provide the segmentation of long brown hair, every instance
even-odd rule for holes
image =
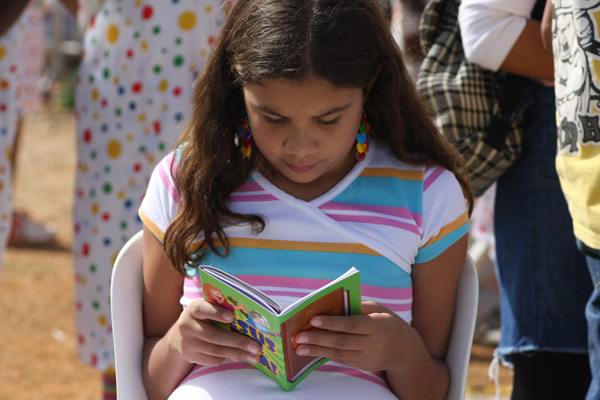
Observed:
[[[428,115],[403,63],[401,53],[389,29],[389,24],[375,0],[239,0],[215,43],[204,72],[197,82],[194,95],[194,113],[180,140],[182,151],[177,172],[173,170],[180,199],[178,214],[167,230],[164,241],[165,250],[176,270],[185,275],[185,266],[199,264],[204,253],[191,250],[189,246],[198,235],[204,236],[202,247],[223,256],[228,255],[229,243],[223,227],[229,224],[250,224],[255,231],[261,231],[265,224],[261,216],[236,214],[227,206],[227,197],[244,182],[260,160],[259,151],[253,151],[250,158],[243,159],[233,140],[244,107],[243,86],[267,78],[279,78],[300,81],[310,75],[326,79],[336,86],[367,89],[375,77],[364,108],[377,139],[386,142],[397,159],[413,164],[437,164],[451,171],[456,175],[471,209],[473,198],[460,155],[442,136]]]

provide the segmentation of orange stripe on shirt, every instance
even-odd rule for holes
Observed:
[[[354,243],[315,242],[297,241],[266,239],[244,238],[228,237],[229,243],[231,247],[242,247],[266,249],[293,250],[321,252],[343,253],[362,254],[379,256],[379,253],[362,244]],[[139,216],[150,231],[162,241],[164,241],[164,232],[160,230],[140,209]],[[195,242],[190,246],[190,250],[197,250],[200,246],[200,242]],[[215,246],[222,247],[220,242],[215,239]],[[203,247],[209,247],[206,243]]]
[[[427,247],[441,238],[447,235],[462,226],[468,222],[468,218],[467,211],[448,224],[442,227],[439,232],[436,236],[429,239],[429,241],[422,247]]]
[[[348,253],[374,255],[379,256],[380,254],[364,245],[355,243],[312,242],[283,240],[244,238],[229,237],[229,242],[231,247],[242,247],[266,249],[289,250],[311,251],[318,252]],[[220,247],[218,240],[215,244]],[[196,246],[200,245],[197,242]]]
[[[424,172],[416,170],[402,170],[394,168],[366,168],[361,172],[360,176],[377,177],[394,177],[400,179],[407,180],[422,181],[424,178]]]
[[[164,232],[145,215],[141,209],[140,209],[138,213],[139,216],[142,221],[151,232],[162,242],[164,241]]]

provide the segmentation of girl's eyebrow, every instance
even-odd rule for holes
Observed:
[[[254,104],[254,107],[259,110],[265,113],[276,116],[281,118],[285,118],[285,117],[278,113],[265,106],[256,104]]]
[[[346,105],[335,107],[334,108],[323,113],[315,117],[316,118],[321,118],[334,114],[341,112],[349,108],[351,104],[346,104]],[[274,111],[268,107],[262,105],[254,104],[254,107],[263,112],[281,118],[288,118]]]
[[[350,107],[350,104],[346,104],[346,105],[336,107],[330,110],[329,110],[322,114],[317,116],[316,118],[320,118],[324,117],[344,111]]]

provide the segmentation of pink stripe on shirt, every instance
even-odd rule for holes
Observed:
[[[330,283],[331,281],[323,279],[286,277],[251,275],[240,275],[236,277],[253,286],[269,286],[281,288],[298,288],[312,291],[320,288]],[[412,298],[412,287],[404,288],[383,287],[361,284],[361,292],[364,296],[388,298],[400,298],[405,299]],[[197,276],[184,279],[184,287],[188,287],[197,288],[201,287],[201,279]]]
[[[324,364],[316,369],[316,371],[331,372],[341,373],[366,380],[381,386],[389,390],[389,388],[383,377],[380,378],[360,370],[346,367],[335,366],[335,365]],[[383,374],[383,372],[380,373]]]
[[[376,384],[385,388],[390,389],[385,381],[383,371],[379,371],[370,373],[353,368],[328,364],[323,364],[314,371],[339,373],[362,379]],[[181,382],[180,386],[193,380],[207,375],[226,371],[241,370],[246,370],[255,369],[252,365],[242,362],[237,362],[233,363],[229,363],[214,367],[208,367],[197,365],[187,377]]]
[[[390,226],[406,230],[417,235],[420,235],[420,230],[418,226],[404,222],[388,218],[382,217],[368,216],[352,215],[348,215],[326,214],[331,218],[336,221],[341,222],[353,222],[379,225]]]
[[[179,202],[179,198],[178,193],[173,183],[170,178],[170,174],[166,173],[170,167],[170,164],[165,162],[162,166],[161,164],[158,168],[159,175],[164,185],[172,198],[177,205]]]
[[[404,312],[408,312],[412,310],[412,300],[410,299],[405,303],[396,304],[387,302],[385,298],[377,298],[379,304],[387,308],[393,312],[399,313]],[[293,299],[299,299],[304,297],[304,293],[265,290],[264,293],[273,298],[281,297],[285,297]],[[185,291],[184,289],[183,298],[189,301],[202,300],[204,295],[200,292],[194,291]],[[398,300],[396,299],[387,299],[390,300]]]
[[[422,225],[422,215],[411,211],[405,207],[398,207],[382,206],[358,204],[339,203],[333,202],[329,202],[319,207],[322,210],[352,211],[365,212],[381,214],[415,221],[420,228]]]
[[[196,378],[209,374],[221,372],[225,371],[238,370],[244,370],[255,369],[252,365],[246,363],[240,362],[234,363],[229,363],[214,367],[209,367],[198,365],[196,365],[190,374],[182,381],[180,385],[184,384]]]
[[[445,172],[445,169],[440,167],[436,167],[434,171],[429,174],[428,172],[430,170],[428,169],[427,168],[423,191],[425,192],[437,179],[440,176]]]
[[[173,152],[168,156],[166,158],[166,163],[167,161],[169,165],[169,169],[170,167],[172,172],[173,171],[176,173],[172,176],[176,177],[177,173],[177,172],[179,169],[179,163],[176,157],[175,156],[175,152]]]
[[[245,182],[234,192],[264,192],[265,190],[256,182]]]
[[[273,201],[279,200],[274,196],[270,194],[264,193],[266,194],[244,195],[233,193],[228,197],[227,201],[232,202],[250,202]]]

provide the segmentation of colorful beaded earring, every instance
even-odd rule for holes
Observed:
[[[357,148],[356,157],[359,162],[360,161],[364,160],[365,156],[369,149],[369,141],[370,125],[367,119],[366,115],[363,110],[363,113],[361,123],[359,127],[359,131],[356,138],[356,150]]]
[[[234,141],[236,147],[240,147],[240,151],[244,159],[250,157],[252,146],[252,135],[249,124],[247,113],[244,109],[241,114],[241,121],[235,136]]]

